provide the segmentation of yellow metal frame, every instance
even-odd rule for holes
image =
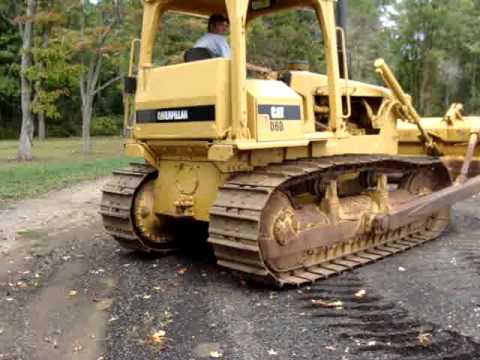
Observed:
[[[159,169],[159,176],[155,184],[155,213],[164,215],[193,217],[208,222],[208,212],[216,197],[218,189],[233,173],[250,171],[258,167],[289,160],[352,153],[370,154],[375,153],[397,153],[396,120],[389,106],[383,106],[376,112],[369,110],[369,119],[375,132],[359,134],[349,132],[348,125],[351,108],[343,109],[342,99],[346,98],[349,105],[352,97],[389,99],[389,92],[382,88],[340,78],[339,72],[337,39],[338,31],[335,19],[335,0],[278,0],[272,8],[251,12],[248,0],[145,0],[137,90],[135,105],[137,111],[195,106],[215,105],[215,118],[199,122],[137,123],[132,136],[126,147],[128,155],[142,156],[153,166]],[[297,7],[312,8],[318,19],[323,34],[327,74],[321,75],[305,71],[292,71],[289,86],[283,82],[272,80],[247,79],[246,29],[250,20],[280,10]],[[215,59],[158,67],[153,64],[153,48],[162,15],[169,10],[203,16],[219,12],[229,16],[230,25],[231,59]],[[258,112],[261,105],[269,107],[298,107],[299,119],[274,120],[281,131],[275,127],[273,115]],[[328,100],[328,130],[316,131],[315,97],[322,97]]]

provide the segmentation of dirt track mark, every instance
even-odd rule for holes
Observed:
[[[379,359],[446,359],[476,360],[480,351],[480,344],[457,332],[442,328],[435,324],[423,321],[407,311],[399,305],[385,299],[375,290],[365,285],[355,273],[348,273],[341,277],[313,285],[303,296],[304,308],[310,312],[312,321],[322,321],[326,319],[334,319],[336,323],[328,325],[333,337],[338,337],[344,344],[351,356],[360,359],[364,353]],[[312,300],[321,299],[328,302],[341,301],[341,308],[323,308],[313,304]],[[361,289],[366,290],[366,295],[361,297],[354,295]],[[424,333],[424,344],[419,340]]]
[[[98,212],[101,194],[101,189],[107,180],[103,178],[95,181],[83,182],[74,186],[58,191],[51,192],[38,198],[19,201],[9,207],[0,208],[0,251],[12,251],[21,247],[28,247],[32,245],[31,241],[49,237],[56,234],[67,233],[75,227],[89,223],[98,219]]]

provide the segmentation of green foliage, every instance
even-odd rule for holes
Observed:
[[[278,70],[287,68],[289,61],[300,60],[307,60],[311,66],[312,71],[325,72],[323,41],[318,22],[313,11],[307,10],[298,10],[296,11],[288,11],[273,15],[268,16],[255,20],[250,28],[247,42],[248,48],[248,57],[250,62],[270,67]]]
[[[18,136],[19,125],[18,119],[21,115],[20,110],[20,93],[19,70],[21,40],[17,30],[7,23],[0,20],[0,139],[14,137]]]
[[[383,57],[391,64],[407,91],[412,94],[419,111],[426,115],[438,115],[443,113],[452,101],[464,102],[468,113],[480,112],[480,29],[478,22],[480,11],[477,0],[349,0],[349,20],[347,46],[350,54],[352,79],[381,84],[373,69],[373,62],[378,57]],[[33,109],[36,114],[43,113],[47,116],[47,132],[49,136],[70,136],[80,134],[81,116],[80,78],[89,74],[91,61],[101,57],[101,70],[96,88],[126,71],[128,63],[128,51],[131,39],[141,35],[143,0],[112,0],[86,1],[84,10],[79,0],[41,0],[35,22],[35,48],[33,52],[35,64],[27,75],[36,82]],[[302,9],[282,12],[253,20],[248,29],[248,62],[277,69],[285,69],[291,60],[308,60],[313,71],[325,73],[323,43],[317,20],[313,11]],[[18,28],[13,20],[23,13],[23,1],[5,0],[0,2],[0,93],[0,138],[18,137],[20,113],[19,68],[21,49],[21,39]],[[207,29],[206,19],[168,13],[163,17],[154,53],[155,62],[160,65],[182,62],[184,54]],[[118,119],[123,112],[121,86],[117,83],[95,94],[93,134],[120,133]],[[102,38],[108,31],[109,37],[102,43]],[[45,47],[45,32],[50,40]]]
[[[35,114],[43,113],[50,119],[57,118],[61,118],[62,115],[58,107],[58,101],[61,96],[69,96],[75,89],[82,68],[77,64],[71,64],[72,50],[71,44],[62,41],[61,38],[55,37],[49,42],[48,47],[43,47],[40,38],[36,39],[36,46],[33,51],[35,65],[29,69],[27,76],[31,81],[37,84],[35,100],[33,104],[33,110]]]
[[[199,19],[173,13],[167,13],[162,19],[154,51],[154,57],[156,65],[162,65],[182,62],[184,52],[193,47],[194,43],[205,33],[207,26],[206,21]]]
[[[446,110],[451,102],[465,102],[467,112],[475,112],[480,110],[478,96],[479,84],[478,80],[480,40],[480,30],[478,26],[478,19],[480,12],[477,1],[471,0],[445,0],[427,1],[405,0],[395,4],[394,26],[390,29],[391,35],[390,39],[397,57],[396,67],[403,83],[412,94],[420,110],[427,115],[440,114]]]
[[[123,119],[119,116],[103,116],[101,117],[95,117],[92,121],[92,125],[91,132],[92,136],[118,136],[122,134],[123,128]]]

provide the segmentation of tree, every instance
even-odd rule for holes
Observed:
[[[374,83],[380,81],[374,71],[374,61],[380,57],[389,61],[392,57],[390,49],[388,45],[388,35],[384,30],[384,25],[381,20],[384,16],[384,8],[385,2],[377,0],[358,0],[349,2],[349,18],[347,30],[347,46],[351,67],[350,71],[352,79]]]
[[[21,96],[22,118],[22,123],[17,158],[21,161],[31,161],[33,157],[32,151],[34,127],[32,108],[32,94],[33,90],[31,81],[27,78],[27,73],[33,62],[33,57],[32,53],[34,30],[34,17],[36,12],[37,0],[27,0],[26,9],[24,18],[19,20],[19,28],[22,35],[22,42],[21,77]]]
[[[477,26],[478,20],[478,5],[472,0],[404,0],[395,4],[396,14],[391,41],[395,48],[398,58],[396,66],[402,82],[413,96],[420,111],[426,115],[441,115],[449,105],[445,102],[459,101],[468,103],[477,86],[469,84],[476,82],[474,73],[475,59],[473,48],[468,47],[479,43]]]
[[[91,149],[90,129],[95,96],[104,89],[121,79],[120,75],[115,76],[100,86],[99,82],[103,64],[106,57],[120,52],[125,47],[117,42],[110,40],[121,31],[120,25],[122,24],[123,2],[118,0],[103,1],[96,5],[90,4],[88,0],[81,0],[79,15],[80,17],[80,26],[79,37],[80,43],[78,49],[80,53],[79,58],[84,70],[80,73],[79,83],[81,102],[82,124],[83,152],[88,153]]]
[[[33,112],[38,115],[38,136],[39,140],[44,140],[46,131],[45,119],[59,119],[62,115],[58,108],[57,103],[60,97],[71,94],[71,90],[76,86],[79,76],[80,66],[71,63],[74,51],[72,44],[68,41],[64,41],[65,37],[64,18],[62,14],[64,10],[63,3],[58,0],[45,0],[37,13],[36,22],[40,30],[35,42],[35,46],[33,50],[34,64],[28,73],[28,78],[35,83],[35,96],[33,102]]]

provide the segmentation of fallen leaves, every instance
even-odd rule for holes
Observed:
[[[163,317],[161,321],[160,320],[160,325],[163,327],[165,327],[172,323],[173,321],[173,315],[170,311],[166,310],[165,310],[163,314]]]
[[[274,351],[276,350],[271,349],[269,350],[268,351],[268,355],[273,356],[278,355],[278,352]]]
[[[75,352],[79,352],[83,350],[83,346],[80,344],[75,344],[74,347],[73,351]]]
[[[319,299],[312,299],[311,301],[313,305],[314,305],[326,308],[335,308],[338,310],[344,309],[343,308],[343,302],[338,300],[336,301],[326,301]]]
[[[160,330],[153,332],[153,334],[144,342],[148,345],[154,346],[160,349],[160,350],[164,350],[167,346],[167,342],[168,338],[166,336],[166,331],[162,330]]]
[[[78,291],[74,290],[70,290],[68,295],[71,297],[73,297],[77,295],[78,293]]]
[[[19,281],[16,283],[16,287],[19,288],[27,288],[28,286],[29,285],[25,282],[23,281]]]
[[[358,291],[354,294],[355,297],[360,299],[365,297],[367,293],[368,292],[364,289],[362,289]]]
[[[156,332],[155,331],[151,337],[152,342],[157,343],[163,343],[165,340],[166,332],[162,330]]]
[[[52,345],[54,349],[58,349],[59,345],[58,344],[58,340],[54,338],[46,336],[44,339],[45,342],[50,344]],[[78,346],[79,345],[75,345],[74,350],[74,352],[77,352],[81,350],[82,349],[79,349],[75,350],[76,346]]]
[[[176,271],[178,273],[176,274],[183,275],[188,271],[188,268],[186,267],[180,267],[179,269],[178,267]]]
[[[425,346],[429,346],[433,341],[433,337],[431,333],[420,333],[417,337],[418,342],[422,345]]]
[[[211,358],[222,358],[223,356],[223,354],[221,352],[217,351],[211,351],[209,355],[210,355]]]
[[[336,348],[333,346],[326,346],[325,349],[329,351],[336,351]]]
[[[97,310],[102,311],[108,310],[112,305],[113,303],[113,299],[109,298],[106,298],[102,299],[96,299],[92,300],[97,304],[95,305]]]
[[[94,270],[90,270],[90,273],[94,275],[97,275],[105,273],[105,270],[102,268],[101,268]]]

